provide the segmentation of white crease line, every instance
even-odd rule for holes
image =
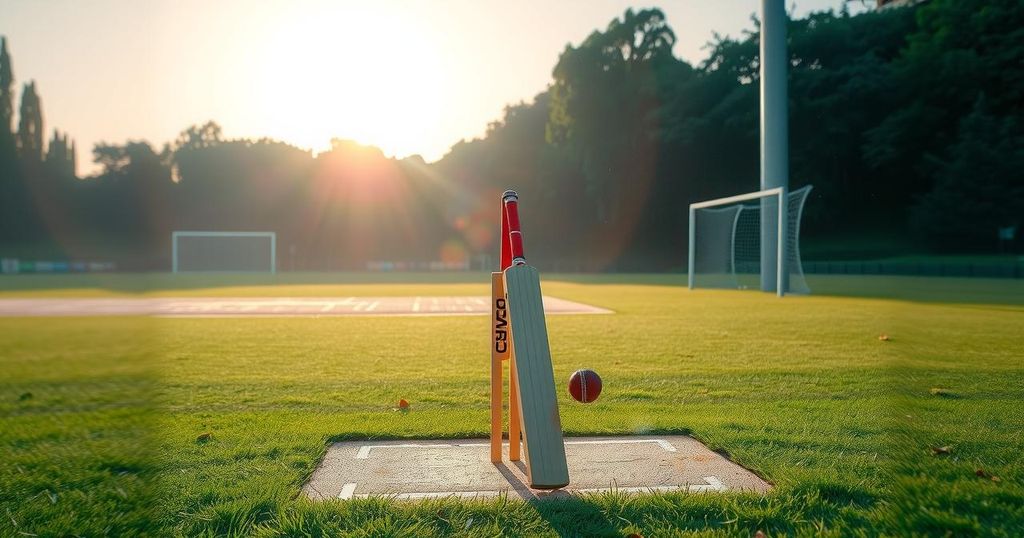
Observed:
[[[367,307],[365,311],[369,312],[375,310],[379,304],[379,301],[374,301]]]
[[[338,494],[338,499],[346,500],[352,498],[356,485],[356,483],[347,483],[343,485],[341,492]]]
[[[357,453],[355,459],[368,459],[371,449],[378,448],[450,448],[473,447],[485,447],[490,445],[486,443],[467,443],[461,444],[452,443],[448,444],[402,444],[380,445],[362,445]]]
[[[413,303],[412,307],[412,311],[415,312],[419,312],[420,310],[420,297],[416,297]]]
[[[450,448],[473,447],[485,447],[490,445],[486,443],[451,443],[447,444],[400,444],[378,445],[362,445],[357,452],[356,459],[368,459],[371,449],[378,448]],[[580,441],[567,441],[563,444],[570,445],[590,445],[613,444],[623,444],[656,443],[665,450],[669,452],[675,452],[678,450],[667,441],[660,439],[648,439],[644,440],[602,440]]]
[[[495,497],[499,495],[499,491],[454,491],[450,492],[424,492],[395,494],[391,495],[385,494],[378,494],[399,500],[415,500],[448,497],[453,497],[469,499],[480,497]],[[356,498],[368,498],[376,495],[373,494],[360,494],[353,497]]]
[[[667,441],[660,439],[648,439],[646,440],[602,440],[580,441],[565,441],[566,445],[602,444],[626,444],[649,443],[655,443],[668,452],[676,452],[677,450],[672,444]]]
[[[720,491],[725,491],[723,490],[729,489],[716,477],[714,476],[704,477],[704,478],[710,485]]]
[[[486,303],[483,299],[479,298],[475,298],[474,300],[476,304],[481,305],[486,305]]]
[[[335,303],[329,303],[322,307],[321,312],[328,312],[334,309]]]
[[[693,492],[710,491],[726,491],[728,488],[716,477],[712,476],[710,477],[703,477],[707,484],[674,485],[668,486],[646,486],[626,487],[604,488],[588,488],[573,490],[572,491],[580,493],[589,493],[610,492],[612,491],[630,493],[663,492],[686,490]]]

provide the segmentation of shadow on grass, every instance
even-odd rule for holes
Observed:
[[[605,511],[597,504],[580,497],[567,497],[566,498],[535,500],[529,501],[530,505],[535,509],[540,518],[546,522],[560,536],[598,536],[619,535],[621,531],[609,519]]]

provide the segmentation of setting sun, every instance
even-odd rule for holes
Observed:
[[[237,103],[251,113],[262,117],[269,136],[318,151],[326,149],[332,138],[344,138],[380,147],[387,154],[401,157],[421,151],[425,141],[436,138],[438,125],[442,118],[442,100],[447,79],[436,36],[426,28],[406,18],[397,10],[371,6],[361,9],[326,7],[321,10],[296,14],[281,23],[262,43],[242,77],[256,82],[251,92]]]

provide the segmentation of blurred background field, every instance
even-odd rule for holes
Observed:
[[[144,297],[309,297],[450,295],[485,296],[490,293],[487,274],[477,272],[409,273],[332,272],[327,273],[231,274],[174,274],[162,273],[63,275],[17,275],[0,279],[0,298],[137,296]],[[868,297],[924,302],[996,304],[1024,307],[1024,280],[999,278],[929,277],[889,275],[811,274],[807,277],[814,295],[829,296]],[[575,284],[615,284],[624,283],[685,288],[687,275],[668,273],[630,274],[572,274],[544,273],[544,292]]]

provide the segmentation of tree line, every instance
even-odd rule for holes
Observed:
[[[387,158],[378,149],[339,139],[319,155],[271,139],[225,139],[216,123],[193,126],[159,148],[145,141],[95,145],[91,157],[101,172],[76,178],[75,145],[68,135],[55,131],[45,145],[41,97],[31,81],[23,86],[15,128],[13,69],[5,41],[0,57],[0,247],[9,255],[116,259],[124,268],[167,269],[171,230],[265,230],[278,232],[279,264],[284,269],[358,269],[369,261],[462,260],[496,252],[498,195],[507,187],[520,191],[528,252],[542,265],[591,270],[665,270],[682,266],[686,251],[688,203],[758,189],[758,27],[737,38],[713,36],[705,61],[693,66],[671,54],[677,37],[660,9],[631,10],[560,54],[549,85],[529,101],[508,106],[481,138],[457,142],[439,162]],[[820,258],[867,257],[917,252],[995,252],[998,229],[1020,227],[1024,212],[1024,0],[933,0],[918,6],[850,14],[844,10],[816,13],[789,22],[791,188],[814,184],[803,222],[804,255]]]

